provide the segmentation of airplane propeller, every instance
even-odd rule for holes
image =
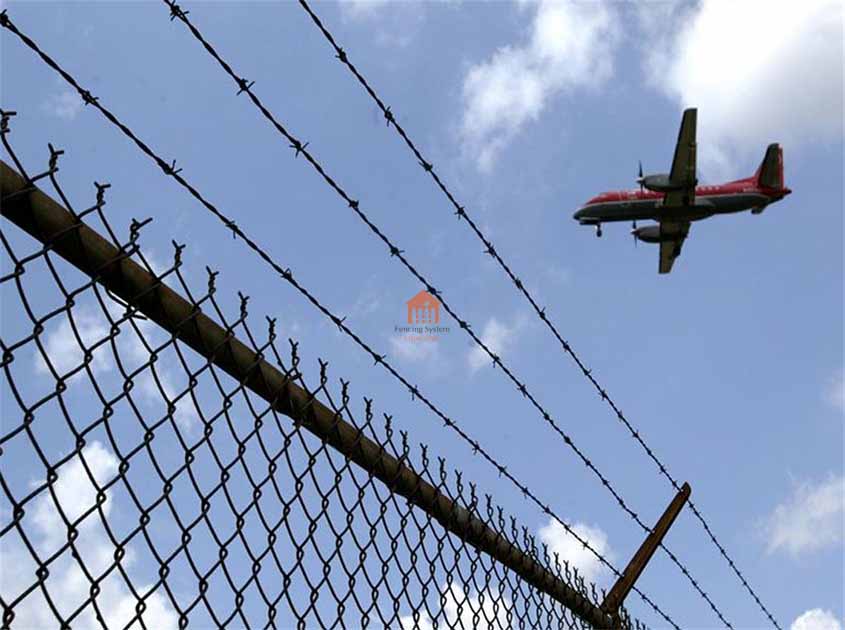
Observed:
[[[644,191],[642,162],[638,159],[638,177],[637,181],[639,184],[641,193]],[[631,233],[634,241],[635,247],[636,249],[638,239],[636,234],[637,228],[636,220],[632,220],[632,229]]]

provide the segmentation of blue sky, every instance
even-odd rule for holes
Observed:
[[[725,4],[375,3],[315,4],[315,9],[442,177],[628,417],[678,478],[691,483],[696,504],[760,596],[784,628],[814,608],[795,628],[839,628],[843,618],[843,200],[842,10],[838,4]],[[158,3],[4,3],[14,21],[160,154],[175,161],[189,180],[366,340],[566,518],[590,528],[620,566],[628,562],[643,534],[499,370],[475,361],[470,339],[455,326],[424,351],[397,338],[394,328],[405,320],[404,303],[421,288],[302,158],[298,159],[188,32]],[[297,4],[186,3],[191,19],[284,124],[293,132],[453,306],[501,355],[647,523],[654,521],[671,498],[671,489],[468,230]],[[164,266],[172,239],[186,243],[186,274],[200,287],[205,265],[220,270],[218,293],[234,314],[238,289],[251,296],[250,312],[278,316],[280,333],[298,339],[313,371],[318,355],[330,361],[332,374],[352,379],[356,395],[372,396],[416,442],[426,442],[538,533],[549,522],[448,432],[431,415],[145,157],[7,31],[2,40],[2,107],[19,111],[13,125],[16,150],[32,169],[45,162],[47,141],[63,149],[61,181],[80,205],[93,197],[91,180],[110,181],[109,213],[117,226],[152,215],[141,243]],[[699,106],[699,172],[705,184],[752,174],[769,142],[783,142],[786,182],[794,194],[758,215],[745,214],[696,223],[671,276],[657,276],[657,249],[632,243],[627,224],[608,225],[601,241],[570,218],[577,207],[599,191],[633,187],[638,159],[650,172],[668,171],[681,109]],[[765,619],[690,513],[683,513],[666,539],[737,628],[765,627]],[[717,619],[665,556],[657,556],[641,578],[641,587],[686,627],[717,627]],[[632,597],[631,610],[652,625],[659,622]]]

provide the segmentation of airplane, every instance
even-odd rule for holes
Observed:
[[[632,221],[632,235],[636,241],[660,244],[659,274],[669,273],[689,232],[691,222],[717,215],[735,213],[750,209],[753,214],[759,214],[771,203],[781,200],[793,191],[784,186],[782,147],[776,143],[768,145],[763,161],[753,176],[718,185],[699,186],[696,174],[696,138],[697,108],[684,110],[670,173],[643,175],[640,162],[638,182],[640,190],[604,192],[591,199],[574,213],[573,218],[583,225],[595,225],[597,237],[602,237],[602,222]],[[658,224],[637,228],[637,220],[655,220]]]

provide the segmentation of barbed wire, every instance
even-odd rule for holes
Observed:
[[[600,594],[576,570],[533,538],[486,495],[483,507],[473,483],[465,484],[459,471],[449,476],[443,457],[433,466],[426,446],[421,444],[414,464],[406,431],[397,444],[391,416],[385,413],[379,433],[372,400],[364,397],[364,423],[356,423],[350,403],[350,383],[341,379],[339,401],[328,388],[328,363],[319,359],[319,385],[308,388],[300,366],[298,343],[291,340],[287,361],[276,345],[275,320],[267,318],[267,341],[258,342],[248,322],[248,296],[240,295],[239,316],[228,322],[215,296],[217,273],[207,268],[207,286],[195,299],[181,270],[184,246],[174,242],[172,264],[156,273],[140,251],[140,234],[149,220],[131,222],[128,241],[118,239],[103,210],[105,185],[97,184],[97,203],[76,213],[55,178],[60,151],[50,146],[50,169],[31,179],[21,167],[23,188],[7,195],[12,177],[4,170],[4,217],[24,216],[24,223],[57,225],[27,206],[16,210],[17,197],[37,192],[33,182],[49,177],[73,222],[49,235],[34,252],[19,256],[5,230],[0,230],[3,257],[12,269],[0,278],[0,287],[12,286],[20,305],[20,338],[0,338],[1,367],[21,420],[0,434],[0,456],[14,457],[18,471],[26,463],[46,470],[46,482],[15,483],[11,468],[0,469],[0,496],[12,506],[0,514],[0,540],[18,564],[33,565],[34,571],[7,565],[0,588],[3,629],[18,622],[38,626],[43,610],[63,628],[77,626],[158,628],[239,624],[249,627],[286,627],[285,612],[298,626],[346,627],[351,614],[366,628],[376,621],[388,628],[527,627],[588,628],[559,602],[457,534],[461,527],[443,527],[466,513],[492,531],[497,542],[517,552],[597,606]],[[273,359],[286,382],[305,396],[299,413],[279,411],[285,391],[256,397],[250,374],[267,374],[265,354]],[[159,344],[140,311],[156,316],[154,305],[164,305],[168,277],[189,297]],[[354,445],[335,456],[326,439],[309,428],[309,412],[325,403],[333,420],[324,435],[354,427]],[[193,367],[186,334],[203,327],[203,306],[220,321],[221,343],[205,348]],[[92,275],[71,289],[63,260],[67,240],[74,241]],[[101,264],[87,257],[97,246],[82,217],[96,216],[105,228],[115,252]],[[242,341],[255,360],[240,379],[219,363]],[[67,322],[72,361],[43,340],[58,322]],[[450,504],[446,516],[422,510],[412,497],[431,489]],[[73,413],[68,397],[88,385],[101,412]],[[27,291],[27,281],[38,286],[39,302],[50,285],[60,296],[60,305],[41,314]],[[14,363],[24,355],[42,362],[39,379],[16,377]],[[130,570],[140,557],[157,566],[155,581],[141,586]],[[123,278],[127,300],[118,312],[107,284],[116,267]],[[369,440],[370,434],[380,446],[366,468],[350,452]],[[167,383],[167,367],[180,367],[188,386],[175,392]],[[104,324],[98,332],[85,328],[83,310],[90,304]],[[22,166],[7,140],[9,112],[2,112],[2,141],[17,166]],[[202,428],[199,436],[179,419],[185,404]],[[146,273],[147,287],[133,296],[127,276]],[[52,440],[66,434],[73,446],[67,453],[38,433],[46,429]],[[416,479],[398,501],[400,470]],[[623,611],[620,621],[624,630],[645,628]],[[113,505],[124,492],[132,507],[114,514]],[[117,369],[103,373],[97,364],[105,355]],[[153,398],[159,411],[143,413],[144,397]],[[130,510],[138,523],[120,532]],[[45,544],[43,524],[50,517],[54,521]],[[168,537],[161,528],[173,523],[179,534]],[[54,386],[40,396],[32,383]],[[63,484],[70,477],[78,485],[72,494]],[[16,534],[22,548],[5,545]],[[426,570],[418,566],[419,555],[426,557]],[[396,467],[395,478],[381,471]],[[184,588],[186,575],[196,588]],[[299,585],[307,597],[291,592]]]
[[[472,329],[469,323],[461,317],[446,300],[442,292],[433,286],[404,255],[404,251],[394,244],[368,216],[359,204],[326,170],[307,148],[309,143],[296,138],[264,105],[252,89],[254,82],[240,77],[193,24],[174,0],[161,0],[170,10],[171,20],[178,19],[186,25],[191,33],[234,81],[238,87],[237,94],[246,93],[254,105],[282,136],[289,142],[297,157],[301,154],[323,179],[346,203],[366,226],[374,234],[387,246],[391,258],[396,258],[426,289],[429,293],[437,298],[444,309],[459,325],[479,348],[489,356],[495,366],[500,367],[519,393],[528,400],[546,422],[608,491],[623,511],[647,533],[652,533],[651,529],[626,503],[617,490],[575,443],[571,436],[564,432],[552,415],[543,407],[527,387],[504,362]],[[662,541],[659,546],[668,556],[720,620],[728,629],[732,627],[719,609],[673,552]],[[432,165],[422,160],[421,164],[425,170],[430,171]],[[495,254],[493,246],[489,245],[488,253]]]
[[[381,365],[385,369],[407,389],[414,399],[418,400],[443,421],[444,425],[454,431],[471,447],[473,454],[477,454],[494,467],[500,476],[505,478],[520,491],[524,498],[531,501],[548,516],[560,524],[617,577],[621,575],[619,571],[572,529],[568,523],[556,514],[531,491],[490,454],[473,438],[391,365],[385,355],[380,355],[347,325],[344,318],[339,317],[326,307],[309,291],[295,279],[290,269],[282,267],[264,250],[238,227],[236,223],[211,203],[179,173],[183,169],[177,169],[175,160],[168,163],[142,141],[89,91],[81,87],[79,83],[29,37],[18,29],[5,10],[0,13],[0,25],[14,34],[77,91],[85,104],[94,107],[135,144],[138,148],[155,162],[167,176],[171,177],[184,188],[225,226],[235,238],[239,238],[281,277],[293,287],[372,358],[376,365]],[[632,590],[669,624],[676,628],[677,624],[640,589],[634,585]],[[298,153],[303,152],[303,144],[299,143],[293,146]],[[651,530],[636,517],[636,521],[647,531]],[[692,579],[687,569],[681,568],[688,579]],[[709,600],[705,593],[694,583],[702,595]],[[680,564],[675,556],[670,555],[676,564]],[[711,608],[718,610],[711,601]]]
[[[366,215],[355,200],[333,180],[307,149],[307,145],[290,134],[260,102],[251,89],[252,83],[237,76],[230,67],[187,19],[185,12],[165,0],[165,4],[171,9],[171,18],[179,18],[188,25],[194,35],[235,81],[239,88],[239,94],[245,92],[262,112],[289,141],[297,156],[301,153],[323,178],[348,204],[362,221],[389,247],[391,257],[397,257],[402,263],[426,288],[429,293],[437,297],[446,310],[497,365],[501,367],[520,393],[540,412],[544,420],[561,436],[564,441],[609,492],[623,511],[647,533],[653,531],[626,503],[610,482],[575,444],[571,437],[564,432],[528,389],[472,330],[467,322],[460,318],[444,299],[441,292],[434,288],[413,266],[403,255],[402,251],[392,243]],[[726,627],[732,627],[719,609],[676,555],[661,542],[661,548]],[[217,213],[234,235],[238,235],[269,263],[271,259],[230,220]],[[187,184],[175,167],[175,161],[168,164],[156,156],[157,161],[164,172],[171,175],[181,183]],[[85,102],[93,105],[105,114],[106,112],[89,92],[81,89],[73,80],[74,85]],[[385,365],[394,376],[398,376],[398,372],[386,363],[384,355],[374,355],[375,362]],[[418,389],[403,378],[399,380],[411,390],[412,395],[419,397]],[[117,122],[116,117],[113,121],[141,145],[128,128]],[[334,321],[344,332],[343,318],[332,316]],[[276,271],[284,274],[284,270],[275,264]],[[64,72],[65,79],[72,78]],[[187,189],[193,192],[192,188],[186,184]],[[503,467],[498,465],[500,475]],[[376,354],[367,347],[370,354]]]
[[[492,257],[506,274],[512,283],[528,302],[536,314],[551,332],[565,353],[570,356],[578,368],[612,410],[615,415],[648,456],[657,466],[661,475],[679,492],[681,485],[672,475],[665,464],[659,459],[653,449],[647,445],[639,430],[635,428],[572,347],[538,303],[528,289],[502,257],[491,241],[482,231],[439,176],[432,163],[425,158],[397,119],[390,106],[386,106],[375,90],[348,57],[347,53],[337,42],[335,38],[305,0],[297,1],[335,51],[336,58],[349,70],[382,112],[388,127],[392,126],[416,159],[418,163],[429,175],[454,208],[459,221],[463,219],[484,246],[484,252]],[[695,503],[690,499],[687,504],[713,544],[770,622],[779,630],[780,626],[719,541]]]

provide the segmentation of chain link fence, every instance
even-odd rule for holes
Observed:
[[[353,395],[349,381],[331,378],[324,360],[305,368],[296,341],[278,339],[272,318],[255,327],[243,295],[236,316],[227,318],[215,296],[215,272],[210,271],[202,295],[193,294],[182,271],[182,245],[173,242],[174,258],[165,270],[151,267],[138,246],[144,222],[133,222],[126,238],[117,236],[104,212],[106,186],[97,184],[93,206],[76,212],[55,179],[60,152],[50,147],[49,170],[30,178],[7,142],[8,116],[3,116],[3,142],[15,166],[2,165],[2,364],[2,426],[0,430],[0,599],[3,628],[168,628],[173,627],[364,628],[577,628],[607,626],[612,621],[598,607],[604,596],[549,551],[477,489],[405,433],[393,430],[390,415],[378,412],[372,400]],[[642,627],[623,611],[618,626]],[[50,181],[58,201],[37,190]]]

